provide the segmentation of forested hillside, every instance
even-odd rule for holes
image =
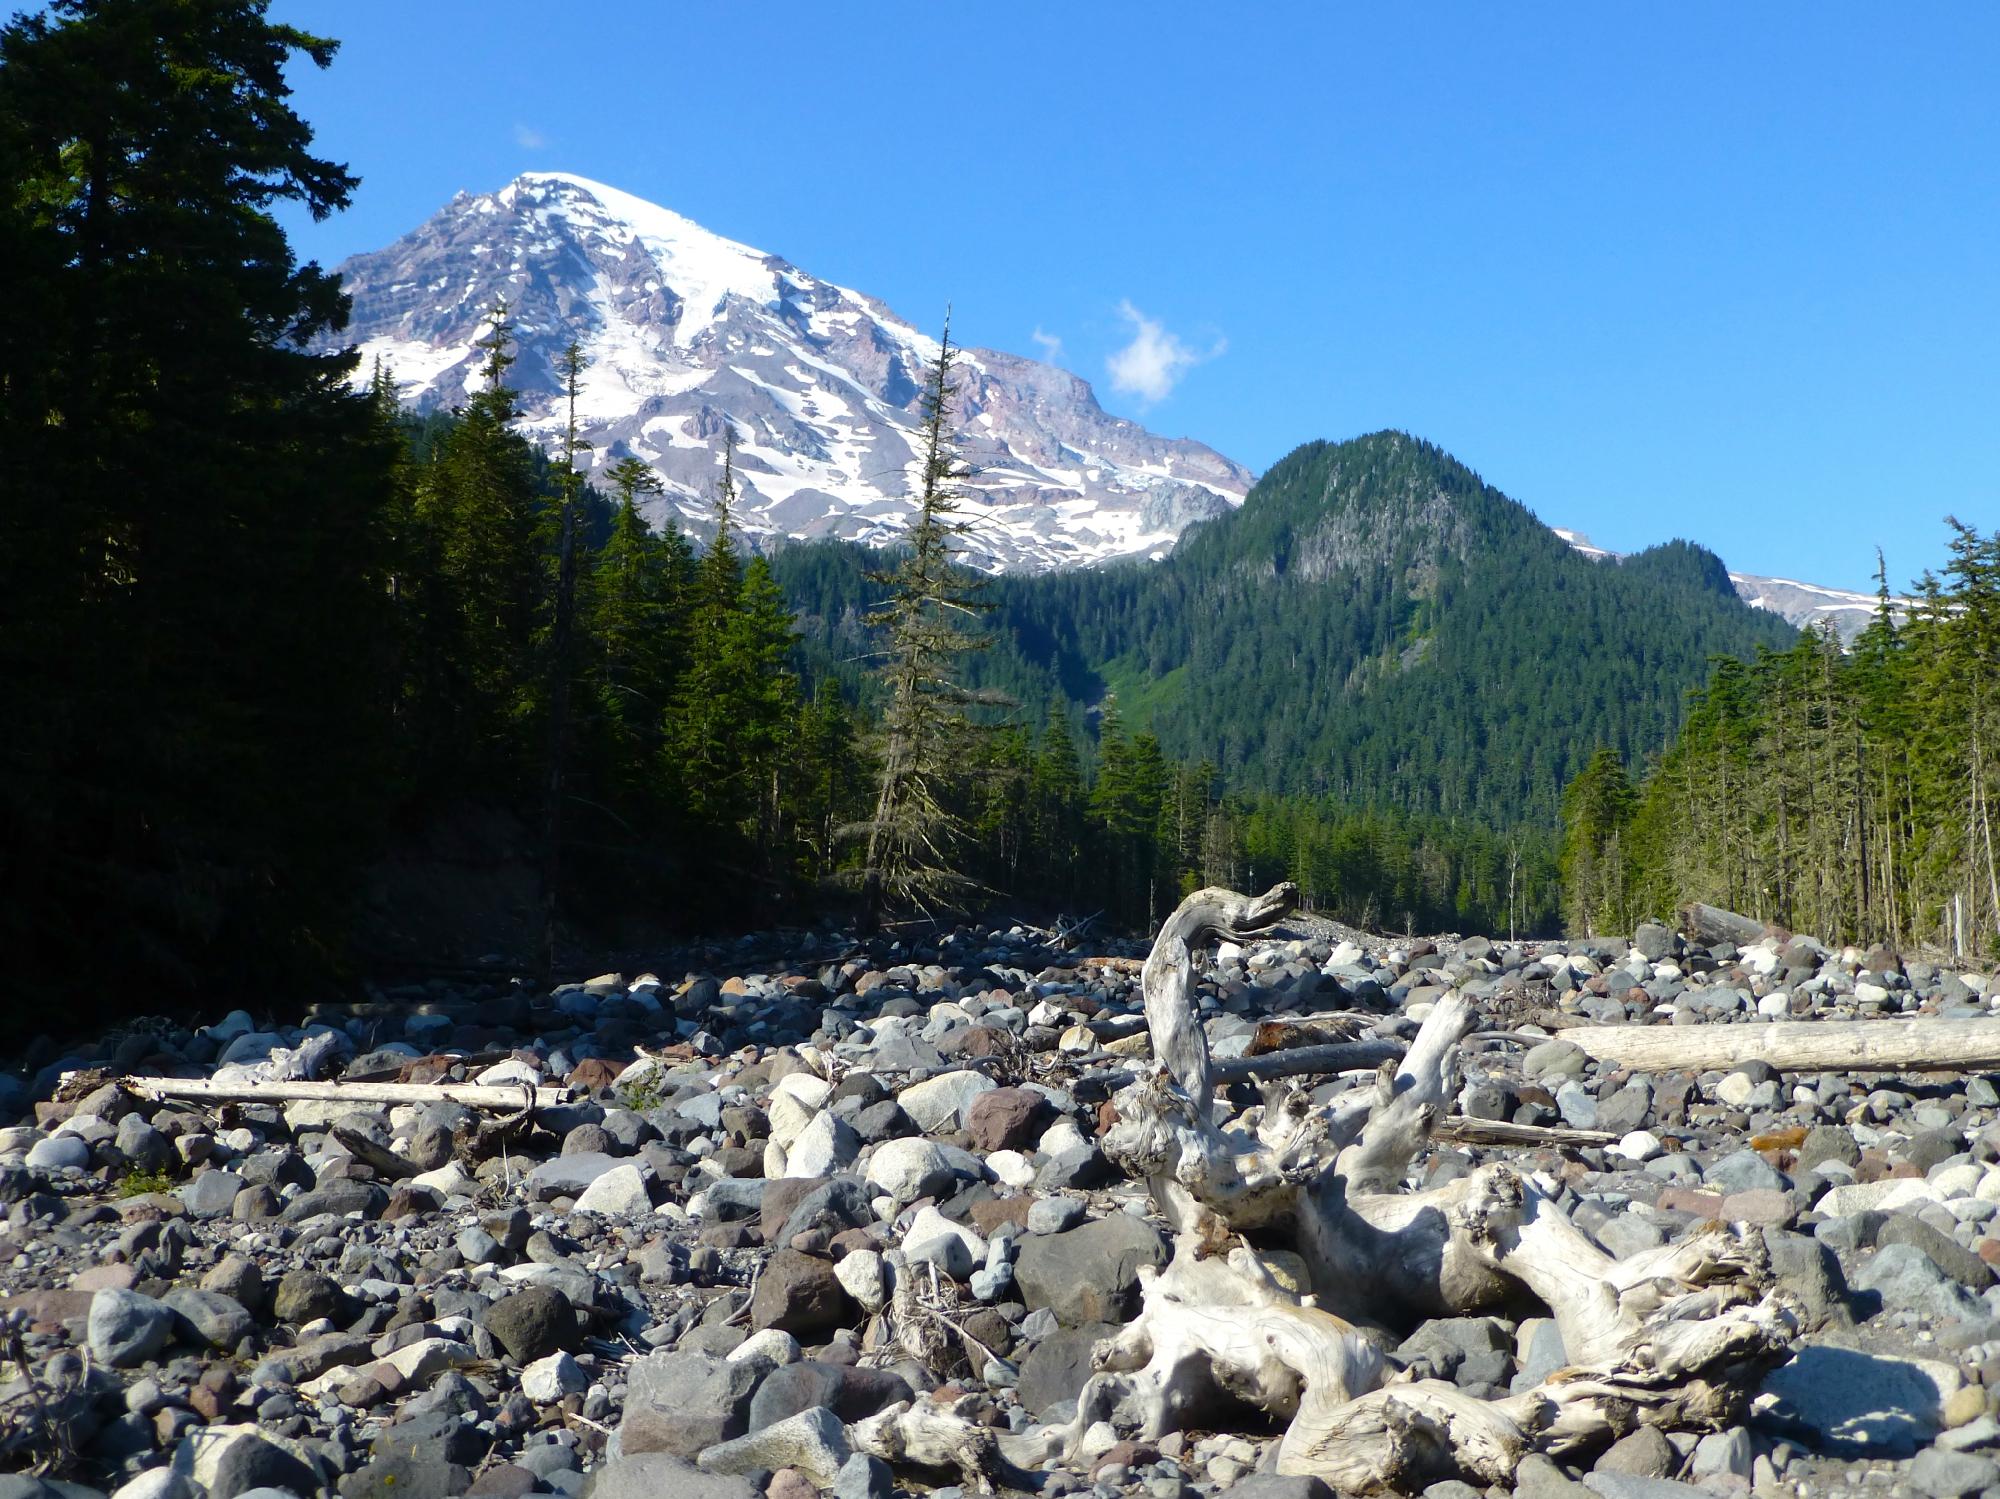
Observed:
[[[1738,600],[1717,557],[1679,541],[1609,565],[1576,553],[1522,507],[1430,443],[1387,431],[1344,443],[1308,443],[1266,473],[1239,511],[1196,527],[1164,563],[995,581],[997,644],[985,664],[986,679],[1028,702],[1056,696],[1087,707],[1114,695],[1127,724],[1149,728],[1170,757],[1213,764],[1226,782],[1243,790],[1329,795],[1342,803],[1474,821],[1494,829],[1555,826],[1562,789],[1599,745],[1635,759],[1662,747],[1681,719],[1684,693],[1704,678],[1711,657],[1787,646],[1796,632]],[[863,553],[810,545],[778,552],[773,568],[830,665],[853,660],[865,649],[857,626],[867,595]]]

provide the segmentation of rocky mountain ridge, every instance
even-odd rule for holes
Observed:
[[[405,401],[420,409],[457,406],[476,388],[479,340],[502,296],[512,308],[519,358],[510,376],[523,393],[526,429],[552,446],[564,421],[556,363],[568,338],[578,336],[590,361],[578,406],[593,468],[636,454],[655,469],[667,491],[649,509],[700,531],[708,524],[726,424],[738,433],[743,525],[767,541],[836,537],[874,545],[893,542],[910,516],[921,381],[937,342],[869,295],[820,280],[779,257],[724,238],[663,207],[570,173],[527,173],[493,194],[460,194],[425,223],[382,250],[349,258],[340,268],[355,305],[348,335],[360,346],[364,379],[381,360]],[[1101,410],[1088,383],[1064,369],[997,350],[966,350],[957,413],[962,451],[973,467],[970,558],[993,571],[1038,571],[1165,555],[1188,525],[1239,505],[1255,476],[1197,441],[1164,438]],[[1739,596],[1802,627],[1828,620],[1846,640],[1859,633],[1874,607],[1873,597],[1786,579],[1731,573]],[[1574,530],[1550,528],[1587,556],[1616,557]]]

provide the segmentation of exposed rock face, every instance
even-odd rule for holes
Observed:
[[[355,304],[347,337],[361,344],[364,379],[378,357],[389,366],[404,398],[424,408],[459,405],[476,386],[479,340],[489,311],[503,295],[513,309],[520,356],[509,377],[523,395],[528,428],[551,440],[560,425],[556,360],[572,336],[590,359],[579,407],[593,465],[635,454],[653,467],[668,489],[653,511],[704,526],[729,424],[738,435],[739,523],[765,536],[891,542],[908,521],[924,368],[937,344],[871,297],[822,281],[779,258],[720,237],[668,210],[580,177],[535,172],[493,193],[458,196],[423,225],[384,250],[354,257],[340,267]],[[1035,570],[1164,553],[1185,526],[1240,502],[1253,476],[1197,442],[1162,438],[1101,410],[1087,383],[1065,370],[994,350],[966,351],[955,412],[979,520],[968,553],[992,566]]]

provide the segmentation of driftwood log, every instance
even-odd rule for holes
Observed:
[[[1605,1443],[1641,1424],[1710,1431],[1740,1419],[1762,1369],[1784,1357],[1796,1325],[1755,1230],[1716,1228],[1621,1261],[1604,1252],[1555,1205],[1553,1186],[1496,1163],[1433,1190],[1406,1191],[1406,1180],[1458,1091],[1458,1046],[1477,1021],[1469,1002],[1455,994],[1436,1003],[1399,1065],[1323,1105],[1297,1090],[1227,1118],[1195,1004],[1192,955],[1205,941],[1254,937],[1290,912],[1297,892],[1284,884],[1257,898],[1212,888],[1190,895],[1164,924],[1141,977],[1154,1061],[1112,1099],[1118,1118],[1101,1141],[1107,1156],[1148,1189],[1177,1238],[1166,1269],[1141,1271],[1142,1313],[1098,1348],[1073,1423],[1059,1438],[1074,1459],[1095,1423],[1121,1417],[1147,1439],[1202,1422],[1219,1393],[1250,1401],[1286,1423],[1276,1470],[1321,1478],[1342,1494],[1412,1493],[1447,1476],[1510,1484],[1519,1459],[1532,1449],[1561,1454]],[[1529,1296],[1544,1303],[1560,1331],[1568,1364],[1540,1385],[1500,1400],[1480,1400],[1451,1384],[1390,1374],[1368,1323],[1407,1327],[1427,1317],[1478,1313]]]
[[[1579,1046],[1592,1058],[1639,1070],[1727,1070],[1758,1060],[1778,1071],[1980,1071],[2000,1068],[2000,1020],[1913,1017],[1864,1021],[1783,1021],[1723,1026],[1576,1027],[1561,1031],[1559,1039]]]
[[[305,1081],[254,1083],[232,1083],[203,1079],[144,1076],[123,1078],[123,1086],[146,1097],[197,1100],[225,1103],[339,1102],[361,1104],[421,1104],[452,1101],[469,1107],[499,1110],[539,1109],[558,1106],[572,1097],[567,1087],[546,1086],[530,1089],[522,1085]]]

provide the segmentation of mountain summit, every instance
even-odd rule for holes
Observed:
[[[511,306],[520,356],[510,375],[523,397],[525,428],[550,443],[565,420],[556,360],[573,336],[589,358],[578,409],[594,466],[633,454],[656,469],[668,491],[652,509],[702,526],[720,473],[725,422],[737,430],[742,525],[755,534],[890,543],[911,515],[922,375],[938,344],[872,297],[830,283],[637,197],[567,173],[528,173],[492,194],[460,194],[423,225],[383,250],[350,258],[340,269],[354,304],[348,336],[361,345],[363,378],[382,359],[406,402],[424,408],[462,404],[478,376],[476,343],[501,297]],[[976,471],[969,483],[973,557],[994,569],[1034,571],[1165,552],[1188,522],[1217,515],[1239,504],[1253,476],[1201,443],[1164,438],[1101,410],[1088,383],[1066,370],[995,350],[966,349],[958,375],[960,450]]]

